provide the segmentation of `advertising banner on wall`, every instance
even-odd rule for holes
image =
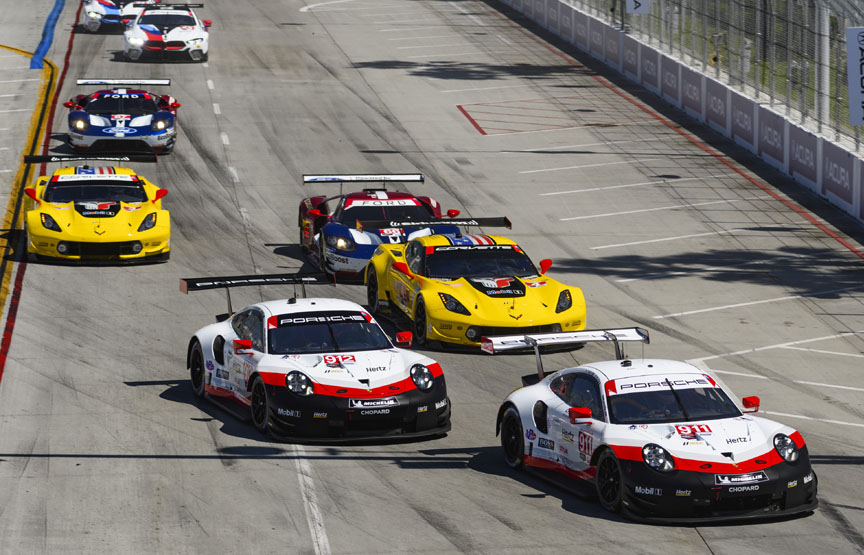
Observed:
[[[793,177],[800,176],[812,184],[816,184],[817,180],[817,136],[795,125],[789,125],[790,154],[790,165],[789,169],[790,173]]]
[[[559,23],[559,4],[558,0],[549,0],[546,4],[546,28],[558,35]]]
[[[689,68],[682,66],[681,70],[682,106],[691,116],[702,118],[702,95],[701,90],[702,86],[702,75],[698,72]]]
[[[605,61],[618,69],[619,67],[619,42],[621,34],[618,30],[609,26],[605,26]]]
[[[847,61],[850,125],[857,126],[864,125],[864,27],[846,28]]]
[[[573,12],[575,36],[575,44],[584,50],[588,50],[588,19],[587,15],[581,12],[575,11]]]
[[[748,147],[755,150],[755,132],[754,109],[755,103],[750,99],[733,92],[731,98],[732,138],[738,142],[743,142]]]
[[[672,101],[677,107],[680,103],[679,86],[679,64],[672,58],[665,56],[661,56],[661,90],[662,94],[666,99]]]
[[[706,78],[706,121],[710,126],[723,133],[727,133],[728,123],[727,88],[722,84],[712,79]]]
[[[638,80],[639,76],[638,54],[639,44],[636,40],[625,34],[622,37],[622,68],[623,72],[632,78]]]
[[[823,194],[831,193],[850,205],[853,201],[853,192],[852,187],[854,158],[850,153],[827,141],[823,141],[822,165],[822,186]]]
[[[640,45],[641,50],[640,54],[641,60],[641,70],[642,84],[655,93],[659,91],[659,55],[657,51],[643,44],[644,45]]]
[[[626,4],[625,9],[626,13],[631,14],[650,14],[652,6],[652,0],[626,0]]]
[[[759,155],[764,157],[765,154],[781,165],[784,164],[784,136],[785,118],[782,116],[764,107],[759,111]]]
[[[589,26],[588,24],[590,39],[590,53],[595,56],[601,58],[603,57],[604,47],[604,32],[605,24],[596,19],[590,17],[588,18]]]
[[[569,42],[574,42],[573,29],[572,27],[573,23],[573,18],[574,10],[568,5],[563,3],[559,3],[559,34],[561,37]]]

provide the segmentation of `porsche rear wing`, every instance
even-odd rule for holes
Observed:
[[[124,155],[114,156],[82,155],[24,155],[24,163],[30,164],[43,163],[54,163],[84,161],[134,162],[155,163],[159,160],[154,152],[150,154]]]
[[[186,294],[190,292],[221,288],[225,289],[227,299],[228,315],[233,314],[230,292],[230,288],[236,287],[270,285],[301,285],[302,297],[306,296],[305,286],[315,284],[335,284],[325,273],[294,273],[290,274],[245,275],[235,276],[204,277],[194,278],[180,278],[180,292]]]
[[[512,222],[506,217],[491,217],[487,218],[445,218],[430,220],[406,220],[404,221],[392,220],[359,221],[364,227],[377,228],[427,227],[442,225],[447,225],[477,227],[505,227],[512,230]]]
[[[170,86],[171,82],[171,79],[98,79],[91,78],[87,79],[79,79],[76,81],[77,85],[92,85],[127,86]]]
[[[481,338],[481,350],[492,355],[503,352],[533,348],[537,364],[538,375],[541,380],[545,376],[540,353],[540,347],[549,346],[573,346],[589,342],[595,342],[610,341],[614,344],[616,359],[620,360],[625,357],[619,343],[625,341],[650,343],[648,331],[638,327],[631,328],[586,330],[574,332],[550,333],[484,337]]]
[[[303,174],[303,184],[314,183],[333,183],[356,182],[424,182],[424,176],[421,174]]]

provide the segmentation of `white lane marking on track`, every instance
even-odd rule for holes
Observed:
[[[309,5],[299,9],[300,12],[308,12],[313,9],[317,7],[327,5],[344,3],[354,1],[352,0],[330,0],[332,1],[318,3]]]
[[[500,35],[496,35],[496,37],[504,43],[508,45],[513,45],[513,42]]]
[[[783,413],[771,411],[761,411],[762,413],[775,416],[779,416],[793,418],[816,421],[826,423],[864,428],[864,424],[855,423],[826,419]]]
[[[224,145],[229,145],[230,143],[227,133],[222,132],[221,135],[221,140]]]
[[[461,6],[457,4],[453,4],[456,8],[479,26],[487,26],[484,22],[476,16],[472,14]]]
[[[0,170],[0,173],[10,173],[13,171],[10,169],[2,169],[4,170]]]
[[[209,90],[213,90],[214,88],[214,83],[212,80],[208,79],[206,82]]]
[[[492,137],[509,136],[519,134],[548,133],[548,132],[565,131],[587,128],[597,127],[597,124],[585,124],[587,125],[571,126],[559,128],[521,131],[511,131],[495,133],[490,133],[482,137]],[[645,121],[622,122],[614,124],[614,127],[623,127],[637,125],[656,124],[657,120],[643,120]]]
[[[10,109],[8,110],[0,110],[0,113],[9,113],[22,112],[31,111],[28,109]]]
[[[473,88],[459,89],[443,90],[438,92],[444,93],[463,92],[481,91],[492,90],[506,89],[517,88],[522,88],[534,86],[533,84],[525,84],[523,85],[511,85],[507,86],[485,87]]]
[[[688,362],[695,363],[702,363],[706,361],[747,354],[791,346],[794,346],[844,337],[864,334],[864,330],[860,331],[843,332],[836,334],[807,339],[781,343],[748,349],[704,357],[689,359]]]
[[[467,56],[477,54],[485,55],[488,54],[495,53],[494,51],[490,52],[483,52],[475,51],[473,52],[466,52],[440,53],[420,55],[408,56],[407,55],[406,59],[415,59],[430,58],[441,57],[443,61],[447,61],[449,57],[452,58],[458,56]]]
[[[802,380],[790,380],[791,382],[806,385],[810,385],[820,387],[833,388],[854,391],[864,392],[864,388],[817,382]],[[717,370],[711,369],[711,372],[719,374],[732,375],[757,379],[772,379],[765,376],[737,372]],[[783,381],[781,380],[771,380],[774,381]]]
[[[864,289],[864,286],[849,287],[799,295],[793,295],[755,301],[727,305],[702,309],[662,315],[652,316],[652,319],[662,319],[710,312],[729,309],[783,301],[800,299],[823,295],[843,292]]]
[[[669,237],[646,240],[624,243],[614,244],[592,247],[591,250],[599,250],[627,246],[631,246],[670,241],[692,238],[726,234],[740,232],[756,232],[763,231],[758,228],[749,227],[747,228],[736,228],[725,230]],[[781,227],[789,227],[786,225],[769,225],[775,229]],[[797,225],[801,223],[808,223],[805,221],[800,222],[794,222],[787,225]]]
[[[575,194],[587,192],[592,192],[641,186],[646,186],[660,184],[673,184],[679,182],[697,180],[703,180],[707,178],[695,177],[693,178],[687,178],[672,180],[665,180],[627,184],[616,185],[583,189],[544,193],[539,194],[539,196],[553,196],[565,194]]]
[[[207,68],[209,68],[209,63],[207,62],[203,62],[202,65],[202,67]]]
[[[797,255],[789,255],[787,256],[782,256],[765,259],[745,261],[741,263],[703,268],[701,268],[685,271],[680,271],[651,274],[645,276],[632,278],[614,280],[619,283],[625,283],[643,280],[650,280],[672,276],[682,275],[734,268],[752,264],[763,264],[792,257],[797,258],[802,258]]]
[[[769,197],[749,197],[744,199],[733,199],[727,200],[709,201],[698,203],[692,203],[654,208],[619,212],[566,218],[561,218],[560,221],[570,221],[625,215],[666,210],[683,209],[694,207],[724,203],[729,203],[756,200],[767,200]]]
[[[526,153],[543,152],[555,150],[562,150],[570,148],[577,148],[593,146],[603,146],[636,142],[643,142],[647,139],[635,139],[637,140],[615,141],[601,142],[572,145],[568,145],[553,147],[519,150],[510,150],[500,151],[503,153]],[[530,85],[521,85],[524,86],[532,86]]]
[[[330,555],[331,551],[322,516],[318,503],[316,491],[310,467],[306,458],[306,452],[303,446],[295,444],[292,448],[295,453],[295,459],[300,489],[309,528],[312,535],[313,545],[316,555]]]
[[[410,28],[405,28],[383,29],[378,32],[383,32],[406,31],[414,31],[434,29],[439,29],[441,26],[426,26],[428,27]]]
[[[414,46],[403,46],[397,47],[395,48],[401,50],[404,49],[411,49],[434,48],[441,48],[460,47],[471,46],[463,42],[464,43],[450,44],[422,45]]]
[[[438,19],[433,16],[424,17],[412,19],[391,21],[389,20],[384,20],[372,22],[369,23],[381,25],[388,24],[413,23],[422,24],[429,23]]]
[[[651,158],[602,163],[583,165],[563,167],[521,171],[518,174],[530,174],[547,172],[578,169],[607,166],[638,163],[652,161],[657,161],[660,159],[655,157],[656,158]],[[671,156],[663,158],[665,159],[663,160],[689,157],[687,156]]]
[[[2,94],[0,97],[14,97],[21,96],[20,94]]]
[[[786,349],[802,351],[840,356],[855,357],[860,358],[864,358],[864,354],[860,354],[846,353],[831,351],[815,349],[811,349],[791,346],[785,346],[780,348]]]
[[[41,80],[38,78],[29,78],[25,79],[7,80],[4,80],[0,81],[0,83],[16,83],[21,82],[36,81]]]
[[[406,37],[394,38],[386,39],[389,41],[420,40],[428,39],[447,38],[454,38],[454,35],[439,35],[437,36],[415,37]]]
[[[214,112],[216,115],[220,115],[221,113],[221,109],[219,104],[217,103],[213,103],[213,108]]]
[[[239,176],[236,169],[233,167],[229,167],[229,172],[231,175],[233,182],[238,183],[240,182]]]

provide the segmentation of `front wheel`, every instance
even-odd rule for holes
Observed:
[[[523,430],[520,416],[516,408],[510,405],[506,410],[502,419],[501,430],[501,443],[504,454],[504,458],[507,465],[515,469],[521,469],[524,463],[524,441]]]
[[[200,344],[196,341],[192,349],[189,368],[190,370],[190,379],[194,394],[199,398],[203,397],[205,393],[206,376],[204,362]]]
[[[375,268],[370,265],[367,278],[367,304],[371,313],[376,314],[380,309],[380,302],[378,294],[377,274]]]
[[[417,304],[416,304],[414,312],[414,339],[418,345],[428,345],[427,328],[427,319],[425,305],[423,298],[418,296]]]
[[[264,434],[268,434],[271,419],[270,414],[269,400],[264,382],[260,375],[256,375],[252,385],[250,410],[253,423],[258,430]]]
[[[607,510],[611,512],[619,512],[621,507],[624,493],[620,464],[615,454],[611,449],[606,449],[600,456],[597,463],[597,469],[595,481],[596,489],[600,504]]]

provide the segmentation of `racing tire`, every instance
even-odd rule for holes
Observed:
[[[599,501],[602,507],[607,510],[614,513],[620,512],[624,494],[624,488],[620,463],[613,451],[610,449],[605,449],[597,461],[597,469],[595,481],[596,491]]]
[[[371,265],[367,277],[367,304],[371,313],[376,315],[380,310],[380,300],[378,294],[377,272],[375,270]]]
[[[429,344],[429,341],[426,334],[427,330],[427,318],[424,299],[419,295],[415,306],[413,322],[414,324],[414,340],[418,345],[425,346]]]
[[[256,375],[251,388],[251,397],[250,412],[254,426],[264,435],[268,435],[271,422],[271,418],[269,402],[266,387],[260,375]]]
[[[510,467],[516,469],[522,469],[524,462],[524,435],[520,416],[517,409],[510,405],[506,410],[502,418],[500,433],[501,442],[505,463]]]
[[[325,253],[325,243],[324,238],[322,233],[319,240],[318,251],[318,261],[319,271],[326,274],[327,272],[324,251]]]
[[[196,397],[200,398],[204,397],[205,392],[206,374],[204,360],[200,344],[196,341],[192,348],[189,367],[190,371],[190,379],[193,391]]]

